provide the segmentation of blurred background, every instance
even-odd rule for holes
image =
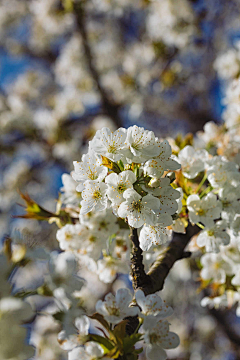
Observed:
[[[57,247],[55,239],[56,227],[13,217],[24,212],[17,203],[21,202],[18,190],[28,194],[48,210],[55,211],[59,190],[62,186],[61,175],[73,169],[72,160],[80,160],[96,130],[106,126],[112,129],[134,125],[143,126],[160,137],[174,137],[202,130],[207,121],[222,122],[221,114],[224,108],[222,101],[228,81],[240,74],[240,0],[67,0],[0,0],[0,229],[1,240],[7,234],[11,235],[17,229],[34,235],[35,240],[52,249]],[[162,295],[174,306],[176,316],[172,323],[172,329],[181,336],[181,347],[171,352],[173,359],[205,360],[220,359],[232,360],[239,359],[239,339],[232,339],[224,326],[218,325],[222,321],[199,305],[202,294],[197,294],[197,272],[183,261],[175,265]],[[232,315],[233,325],[239,327],[236,318]]]

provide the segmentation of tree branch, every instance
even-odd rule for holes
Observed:
[[[137,231],[137,229],[130,227],[130,239],[132,242],[132,251],[130,256],[131,264],[131,268],[132,282],[134,290],[142,290],[147,295],[154,293],[162,289],[164,284],[165,279],[176,261],[187,257],[192,256],[190,252],[183,251],[191,239],[198,231],[198,227],[189,226],[187,229],[186,234],[176,234],[175,232],[173,239],[166,250],[157,258],[147,274],[144,269],[142,251],[139,245],[139,241]],[[128,321],[126,328],[126,332],[129,336],[135,331],[138,325],[138,318],[137,317],[130,317],[126,318]]]
[[[189,225],[187,229],[185,234],[175,233],[172,240],[169,245],[163,253],[159,255],[155,262],[151,267],[147,275],[151,278],[151,283],[144,287],[144,291],[145,295],[151,294],[156,292],[162,290],[164,285],[164,282],[169,272],[173,266],[175,262],[181,259],[186,258],[191,256],[191,252],[186,252],[184,251],[186,247],[190,241],[193,235],[195,235],[199,230],[198,226],[193,226]]]
[[[76,21],[78,30],[82,38],[86,61],[89,69],[90,73],[95,81],[99,92],[100,93],[103,107],[110,118],[113,120],[117,127],[121,126],[122,122],[118,112],[121,104],[117,104],[110,100],[106,91],[103,87],[101,83],[100,77],[96,67],[94,63],[94,59],[90,45],[88,35],[86,29],[84,6],[83,2],[74,2],[74,10],[76,17]]]
[[[142,251],[139,246],[139,242],[137,233],[137,229],[131,228],[130,237],[133,244],[132,252],[130,257],[131,261],[131,273],[132,277],[133,287],[135,291],[140,289],[147,295],[154,293],[163,289],[165,279],[176,261],[185,258],[192,256],[190,252],[184,252],[185,248],[188,244],[192,237],[194,235],[199,231],[198,227],[194,227],[190,225],[187,229],[186,234],[181,234],[175,233],[173,239],[169,245],[158,257],[154,263],[151,267],[147,274],[145,273],[144,266],[142,262],[143,258]]]
[[[214,308],[210,308],[212,309],[208,309],[210,314],[213,316],[218,323],[222,330],[228,338],[235,346],[237,345],[239,353],[238,354],[239,357],[238,358],[239,360],[240,354],[239,348],[240,344],[240,334],[235,331],[230,320],[229,311],[225,310],[218,310]]]
[[[137,229],[130,227],[130,239],[132,243],[132,251],[130,255],[132,283],[134,290],[140,289],[146,285],[144,284],[146,284],[151,281],[149,277],[146,273],[144,269],[143,261],[142,250],[139,245],[139,241],[137,231]]]

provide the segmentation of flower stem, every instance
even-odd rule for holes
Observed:
[[[200,196],[200,199],[205,195],[209,193],[209,192],[213,190],[213,187],[212,186],[208,186],[199,196]]]
[[[205,173],[202,179],[197,188],[195,192],[197,194],[201,188],[202,186],[205,182],[207,178],[207,173]]]

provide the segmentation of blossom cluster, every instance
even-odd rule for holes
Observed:
[[[195,250],[200,249],[205,253],[200,260],[202,268],[200,273],[202,281],[207,283],[214,282],[219,291],[223,291],[220,285],[224,284],[224,292],[228,291],[229,287],[227,279],[230,278],[230,287],[235,286],[235,291],[239,291],[238,275],[239,271],[239,266],[238,261],[235,257],[239,252],[240,247],[239,238],[240,198],[239,192],[240,188],[240,177],[239,166],[234,162],[229,160],[226,156],[212,155],[203,149],[198,149],[191,146],[187,146],[178,153],[178,159],[182,166],[182,174],[188,179],[189,189],[185,185],[184,204],[179,214],[179,218],[175,222],[181,222],[181,216],[185,218],[185,223],[177,225],[180,231],[186,224],[186,218],[192,224],[197,226],[201,229],[196,238],[196,245]],[[198,185],[194,183],[194,179],[199,176],[202,179]],[[213,297],[218,296],[218,292],[212,295]]]
[[[218,125],[210,121],[204,125],[204,131],[198,132],[192,146],[187,146],[179,152],[178,159],[182,166],[182,171],[185,177],[194,181],[195,177],[201,174],[202,178],[201,186],[194,192],[187,192],[186,203],[189,219],[192,224],[198,224],[202,230],[198,235],[196,241],[197,249],[201,248],[205,254],[200,258],[201,266],[200,273],[203,287],[213,284],[215,289],[210,291],[210,297],[205,297],[202,301],[202,306],[231,307],[234,303],[239,304],[240,284],[239,280],[240,240],[239,234],[240,228],[240,174],[239,170],[240,162],[239,154],[240,150],[239,140],[240,136],[239,107],[240,85],[239,75],[240,61],[239,42],[236,42],[233,48],[218,56],[215,62],[215,68],[220,79],[224,80],[225,96],[222,102],[225,107],[222,114],[223,124]],[[239,316],[239,305],[237,305],[237,315]],[[190,157],[195,160],[190,161]]]
[[[77,192],[81,192],[80,225],[67,225],[59,231],[57,237],[63,250],[67,248],[77,249],[78,253],[90,254],[93,258],[97,259],[108,236],[118,231],[117,218],[123,218],[131,227],[140,229],[140,245],[143,250],[149,250],[153,244],[159,245],[168,241],[168,232],[166,228],[172,224],[172,215],[176,213],[178,207],[177,200],[181,194],[171,186],[169,177],[166,176],[168,172],[179,169],[180,165],[171,157],[171,148],[167,140],[162,141],[155,137],[152,131],[145,130],[135,125],[127,129],[121,128],[113,133],[107,128],[98,130],[94,138],[90,141],[88,153],[82,157],[82,162],[74,161],[74,170],[71,177],[79,184],[76,188]],[[93,244],[97,238],[101,238],[94,246],[90,246],[89,240]],[[74,242],[74,231],[76,235],[76,242]],[[112,213],[116,216],[114,220]]]
[[[135,296],[136,304],[133,303],[133,296],[130,290],[126,288],[119,288],[115,295],[108,293],[103,301],[99,299],[96,304],[96,312],[90,317],[78,301],[83,299],[77,293],[84,285],[85,280],[79,278],[75,256],[69,252],[58,253],[54,252],[46,253],[44,265],[41,271],[37,258],[38,248],[34,249],[28,254],[23,254],[20,244],[14,243],[8,247],[11,251],[4,249],[0,255],[1,264],[0,321],[0,327],[2,336],[0,340],[1,346],[0,351],[2,358],[22,360],[35,355],[36,359],[44,355],[53,359],[67,353],[70,360],[85,359],[113,359],[118,352],[127,355],[134,354],[134,360],[140,351],[133,347],[137,343],[145,346],[147,359],[152,360],[165,360],[167,356],[165,349],[172,349],[179,345],[179,336],[169,330],[170,324],[167,318],[173,314],[173,310],[156,294],[145,296],[142,290],[136,291]],[[127,325],[126,320],[132,317],[139,319],[138,333],[132,336],[130,344],[125,329]],[[30,271],[39,278],[38,283],[34,288],[28,284],[23,285],[25,280],[24,271]],[[40,316],[32,323],[39,300],[41,304]],[[30,345],[25,342],[27,329],[26,325],[32,327],[29,341]],[[13,284],[15,288],[14,294],[10,294]],[[10,281],[8,277],[12,273],[12,269],[15,269]],[[12,344],[13,339],[16,343],[13,348]],[[26,264],[22,265],[23,260]],[[33,346],[37,349],[36,353]]]
[[[157,246],[170,241],[172,231],[184,233],[188,223],[199,226],[200,230],[196,242],[198,247],[208,253],[202,257],[202,268],[201,275],[203,280],[215,278],[214,272],[207,268],[210,263],[204,259],[226,250],[233,243],[237,243],[235,239],[239,233],[240,203],[239,199],[240,177],[238,164],[223,156],[214,154],[199,146],[197,141],[180,149],[174,148],[174,156],[167,140],[159,140],[152,132],[136,126],[125,129],[121,128],[114,132],[106,128],[99,130],[89,144],[88,153],[82,157],[82,162],[74,161],[73,181],[68,175],[64,175],[63,201],[69,206],[75,207],[75,214],[79,213],[79,223],[65,225],[56,233],[62,250],[74,252],[80,262],[85,263],[89,270],[96,272],[104,283],[111,282],[118,273],[128,273],[129,255],[131,248],[128,238],[128,231],[122,228],[118,220],[123,219],[129,226],[138,229],[140,247],[150,255],[144,255],[146,265],[152,261],[158,252]],[[233,286],[238,272],[238,266],[231,259],[226,270],[216,271],[220,283],[225,283],[226,276],[231,276]],[[80,201],[80,208],[76,211],[77,201]],[[176,180],[170,178],[174,172]]]
[[[227,46],[220,39],[238,32],[239,20],[235,7],[223,2],[220,7],[225,20],[220,22],[215,2],[208,1],[204,10],[201,3],[187,0],[123,1],[96,0],[86,1],[33,0],[25,2],[13,0],[0,2],[1,47],[9,60],[26,56],[29,64],[11,83],[3,80],[0,98],[1,154],[0,205],[2,234],[9,232],[9,226],[21,227],[27,224],[4,215],[8,212],[16,214],[12,208],[17,201],[16,186],[39,198],[43,207],[52,206],[54,197],[52,183],[56,187],[59,170],[70,171],[72,159],[76,159],[72,176],[64,174],[62,178],[63,186],[56,213],[46,219],[59,225],[55,243],[55,229],[40,234],[40,224],[27,222],[29,233],[33,233],[34,240],[19,243],[15,238],[8,254],[14,264],[0,255],[1,278],[0,309],[0,357],[19,360],[33,356],[33,349],[25,342],[26,337],[34,347],[36,360],[104,358],[104,350],[94,337],[88,338],[90,322],[83,309],[97,304],[97,311],[116,328],[120,329],[124,317],[137,312],[129,307],[130,295],[123,289],[114,296],[108,294],[103,302],[96,302],[109,291],[110,284],[116,290],[123,279],[128,282],[131,246],[128,226],[137,228],[146,271],[158,256],[174,232],[185,233],[188,224],[197,224],[200,232],[190,245],[200,259],[201,288],[209,285],[210,297],[203,299],[202,305],[231,307],[236,302],[238,316],[240,299],[239,263],[239,195],[240,135],[239,131],[240,63],[239,41],[224,54],[220,54],[211,68],[214,54]],[[137,292],[135,298],[141,310],[137,313],[142,324],[139,329],[146,346],[148,359],[165,359],[164,349],[177,346],[177,337],[169,331],[169,323],[158,308],[155,312],[146,309],[143,294]],[[114,132],[119,124],[140,122],[153,126],[162,123],[161,136],[163,131],[174,135],[186,125],[194,129],[199,115],[212,113],[211,103],[206,96],[215,84],[215,68],[222,87],[228,85],[223,103],[222,126],[209,121],[195,138],[160,140],[151,132],[135,126]],[[156,295],[152,295],[151,301],[164,308],[164,314],[171,314],[170,308],[166,309]],[[206,30],[209,25],[209,17],[216,28],[210,39]],[[178,119],[192,119],[191,109],[194,102],[194,124],[183,122]],[[99,129],[90,144],[86,154],[79,158],[86,149],[86,141]],[[93,72],[89,71],[87,54],[91,55]],[[208,51],[210,41],[214,41],[213,51]],[[24,28],[28,30],[27,38],[21,35]],[[91,119],[91,125],[86,127],[85,119]],[[42,244],[35,249],[33,242]],[[200,358],[194,351],[191,357]],[[175,282],[172,286],[175,299]],[[75,5],[81,5],[78,12]],[[36,66],[40,58],[41,66]]]
[[[113,325],[117,328],[126,317],[138,316],[140,321],[139,336],[138,340],[142,340],[146,346],[146,353],[147,359],[152,360],[158,359],[165,360],[167,357],[165,350],[174,348],[179,345],[179,339],[177,335],[169,330],[170,324],[167,319],[173,312],[172,308],[165,304],[165,302],[156,294],[145,296],[143,292],[139,290],[135,293],[136,306],[130,306],[133,298],[129,290],[125,288],[117,289],[116,295],[109,293],[106,295],[104,301],[99,300],[96,305],[97,314],[104,317],[104,320]],[[62,333],[59,334],[59,341],[62,347],[69,352],[69,360],[76,360],[80,357],[86,359],[109,359],[109,356],[105,357],[103,349],[99,343],[91,341],[91,335],[89,336],[90,321],[88,317],[84,315],[76,319],[75,323],[78,333],[66,336]],[[100,322],[108,332],[111,339],[111,332],[110,327],[100,320]],[[95,316],[96,320],[100,318]]]

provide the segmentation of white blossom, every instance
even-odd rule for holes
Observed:
[[[93,234],[97,234],[100,239],[107,241],[108,237],[115,233],[119,230],[119,226],[117,224],[117,220],[116,216],[112,213],[111,208],[101,211],[92,213],[92,215],[88,219],[84,219],[82,222],[87,225]],[[81,216],[81,219],[83,219],[83,216]]]
[[[210,193],[201,199],[200,199],[199,195],[195,194],[191,195],[187,198],[187,206],[189,213],[189,218],[191,222],[191,223],[195,224],[199,222],[201,222],[205,225],[209,227],[213,227],[214,223],[214,220],[220,217],[221,211],[221,202],[218,200],[216,195],[212,193]]]
[[[118,258],[114,258],[113,256],[104,256],[103,259],[98,260],[97,263],[97,273],[99,277],[100,280],[105,283],[111,283],[115,278],[117,274],[117,273],[121,273],[125,274],[129,272],[129,267],[128,263],[125,262]]]
[[[154,226],[146,224],[143,227],[140,232],[139,240],[140,246],[142,250],[147,251],[151,248],[152,245],[156,245],[156,246],[164,244],[170,240],[171,238],[171,232],[166,227],[171,225],[172,223],[172,217],[168,214],[162,214],[158,219],[158,221]]]
[[[108,187],[105,183],[100,183],[93,181],[89,180],[85,182],[85,186],[83,192],[82,190],[82,195],[83,201],[82,199],[81,204],[80,215],[84,215],[93,210],[97,211],[101,211],[107,208],[107,201],[108,201],[106,192]]]
[[[166,170],[175,170],[180,169],[181,165],[171,158],[172,150],[167,140],[162,141],[158,140],[156,142],[157,145],[160,150],[160,154],[152,159],[147,161],[144,166],[144,172],[149,175],[153,177],[160,178]]]
[[[56,236],[56,237],[60,244],[59,245],[62,250],[65,250],[78,249],[80,245],[81,237],[85,237],[87,233],[87,229],[84,225],[78,224],[74,225],[70,224],[67,224],[57,231]]]
[[[109,129],[105,127],[101,130],[98,130],[92,141],[90,141],[89,145],[90,149],[94,151],[95,153],[106,157],[113,161],[117,161],[121,159],[123,155],[123,151],[126,147],[126,143],[125,142],[127,133],[126,129],[122,128],[120,128],[113,133],[110,129]]]
[[[214,63],[214,67],[218,74],[222,79],[228,79],[235,78],[238,73],[239,73],[240,69],[240,55],[239,51],[236,51],[236,49],[229,49],[228,51],[218,56]]]
[[[170,186],[170,180],[166,177],[166,181],[164,184],[160,184],[163,186],[157,188],[153,190],[152,194],[159,199],[160,203],[159,214],[167,214],[172,215],[176,213],[178,209],[178,206],[177,199],[179,199],[180,195],[179,191],[178,191],[174,189]]]
[[[154,212],[158,211],[160,207],[160,201],[155,197],[149,194],[143,197],[140,196],[134,189],[129,189],[124,192],[123,197],[127,200],[121,204],[118,210],[118,214],[122,219],[127,217],[129,225],[136,228],[140,227],[145,223],[152,225],[155,225],[156,221],[156,216]]]
[[[85,360],[110,360],[112,359],[108,357],[108,358],[103,356],[104,352],[103,348],[97,343],[95,342],[90,342],[85,344],[84,348],[82,347],[77,347],[72,350],[68,355],[68,360],[80,360],[78,359]]]
[[[223,220],[224,221],[219,221],[215,223],[213,227],[205,227],[205,229],[201,231],[197,238],[197,244],[200,248],[201,247],[205,246],[206,251],[209,252],[214,252],[216,253],[220,251],[220,245],[228,245],[230,241],[230,237],[228,233],[225,231],[227,226],[227,223]]]
[[[213,187],[216,188],[221,188],[227,184],[238,185],[239,183],[240,177],[240,173],[238,172],[238,168],[236,164],[232,162],[227,161],[227,159],[223,157],[219,156],[216,156],[208,162],[208,168],[207,172],[208,180]]]
[[[67,250],[74,251],[76,256],[81,255],[87,255],[91,257],[96,260],[100,257],[103,246],[104,247],[106,240],[101,237],[97,229],[88,229],[85,225],[81,224],[72,225],[68,224],[62,228],[57,231],[57,238],[60,243],[60,249],[69,251]]]
[[[208,280],[213,279],[214,282],[222,284],[224,283],[226,279],[226,275],[231,275],[232,273],[232,266],[224,260],[221,254],[222,253],[206,253],[208,254],[204,254],[201,258],[201,263],[203,267],[201,271],[201,276],[204,280]]]
[[[130,163],[134,162],[137,163],[141,163],[156,156],[160,153],[160,149],[158,147],[154,133],[151,131],[146,130],[143,128],[135,125],[127,128],[127,134],[126,143],[128,150],[124,152],[126,157]]]
[[[223,219],[224,219],[230,223],[233,221],[236,214],[240,214],[240,200],[239,202],[240,196],[240,185],[236,186],[237,187],[230,185],[232,184],[226,184],[226,186],[225,186],[219,190],[219,197],[222,203],[222,211],[221,215]]]
[[[67,335],[66,331],[62,330],[58,335],[58,341],[61,346],[63,349],[68,351],[73,349],[78,346],[82,345],[86,341],[86,337],[87,337],[90,324],[89,318],[84,315],[75,319],[75,326],[77,330],[78,333],[76,334]]]
[[[73,179],[71,175],[65,173],[62,175],[62,179],[63,187],[60,188],[61,192],[63,193],[61,197],[62,202],[64,203],[77,205],[80,199],[80,195],[76,190],[76,183]]]
[[[111,174],[106,177],[105,182],[108,186],[107,194],[109,199],[112,201],[113,205],[119,205],[125,200],[123,196],[124,191],[128,189],[129,188],[133,188],[133,184],[136,180],[136,176],[132,171],[128,170],[124,171],[119,174],[114,173]]]
[[[204,170],[205,168],[205,162],[208,158],[208,154],[206,150],[198,150],[196,151],[193,147],[188,145],[189,146],[186,146],[179,152],[178,157],[178,161],[180,162],[183,174],[186,178],[191,179],[195,178],[198,174],[200,172]]]
[[[162,300],[161,297],[156,294],[152,294],[145,296],[142,290],[138,290],[135,294],[135,298],[137,303],[140,307],[142,312],[138,315],[144,318],[147,316],[151,315],[155,317],[157,319],[162,319],[166,317],[170,316],[173,314],[173,310],[170,306],[166,305],[165,306],[165,301]]]
[[[77,263],[74,255],[68,252],[64,252],[59,254],[56,252],[51,252],[51,258],[49,262],[49,273],[46,274],[45,279],[49,287],[54,291],[62,288],[64,292],[68,295],[72,294],[75,290],[80,290],[83,285],[83,280],[76,275],[77,269]]]
[[[109,322],[115,324],[119,322],[124,318],[128,316],[134,316],[138,314],[139,310],[137,307],[129,307],[133,297],[128,289],[123,288],[117,290],[116,297],[111,293],[107,294],[104,301],[99,300],[96,305],[96,311],[104,316],[105,319]]]
[[[169,322],[166,320],[159,319],[161,320],[156,319],[152,316],[148,316],[150,317],[145,318],[144,322],[140,330],[144,335],[144,341],[147,346],[146,351],[146,355],[148,360],[163,360],[167,359],[167,355],[164,349],[171,349],[176,348],[179,344],[179,339],[178,335],[174,333],[169,331]]]
[[[78,185],[76,190],[80,192],[84,190],[85,186],[85,182],[88,180],[100,182],[106,177],[108,170],[105,166],[102,166],[102,163],[100,159],[91,151],[89,151],[89,153],[82,156],[82,162],[73,161],[75,171],[72,172],[72,176],[75,181],[79,182],[79,185]]]

